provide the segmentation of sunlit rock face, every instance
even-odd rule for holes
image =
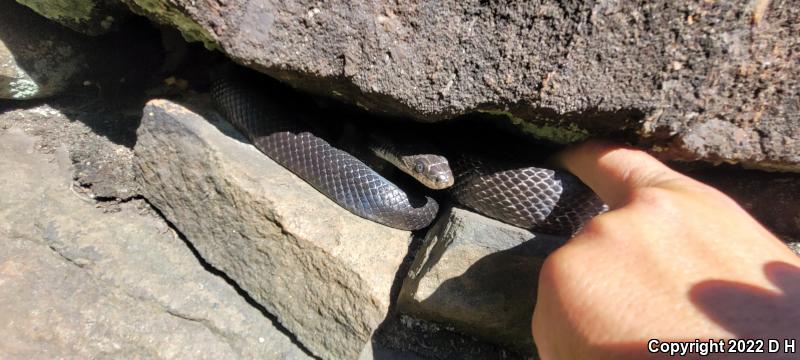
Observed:
[[[304,181],[262,154],[232,129],[231,125],[217,117],[209,117],[212,123],[187,108],[162,100],[153,100],[145,107],[136,145],[134,160],[143,195],[179,229],[209,263],[224,272],[271,313],[314,354],[327,359],[354,358],[359,354],[373,331],[387,315],[390,301],[390,289],[408,246],[411,233],[390,228],[356,216],[337,205]]]

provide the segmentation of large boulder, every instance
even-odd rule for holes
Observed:
[[[3,359],[102,359],[115,358],[138,359],[304,359],[311,358],[286,334],[258,309],[252,306],[225,279],[207,270],[175,232],[140,199],[118,205],[98,204],[70,189],[72,172],[68,155],[61,149],[52,154],[44,154],[39,147],[41,140],[13,127],[9,130],[0,129],[0,184],[5,190],[0,192],[0,338],[0,351]]]
[[[795,51],[800,42],[797,32],[800,10],[786,1],[653,1],[644,3],[629,1],[548,1],[521,3],[452,0],[416,3],[381,1],[335,1],[320,3],[269,0],[220,2],[125,0],[135,11],[180,29],[187,39],[201,41],[209,48],[221,49],[233,59],[303,89],[343,99],[377,113],[405,116],[430,121],[476,112],[499,116],[538,137],[566,143],[596,135],[629,137],[666,159],[740,163],[756,168],[800,171],[800,109],[796,100],[800,94],[800,52]]]
[[[255,149],[218,116],[208,116],[210,122],[187,108],[164,100],[153,100],[145,107],[136,145],[134,162],[143,195],[181,231],[205,260],[229,276],[272,314],[307,347],[316,355],[328,359],[356,358],[369,339],[371,334],[386,316],[389,308],[391,288],[410,241],[410,233],[394,229],[363,219],[344,210],[305,182]]]

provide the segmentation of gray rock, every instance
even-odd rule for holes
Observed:
[[[228,275],[272,314],[316,355],[325,358],[341,359],[357,357],[373,331],[386,316],[390,301],[390,288],[407,249],[411,233],[386,227],[358,217],[341,208],[300,179],[275,163],[243,140],[227,123],[217,117],[211,117],[214,125],[187,108],[162,100],[153,100],[145,107],[136,145],[134,161],[143,195],[155,206],[188,238],[207,261]]]
[[[25,109],[11,110],[0,113],[0,128],[18,127],[42,139],[36,145],[38,151],[52,152],[61,146],[67,150],[73,163],[74,178],[77,183],[76,190],[93,198],[123,200],[138,196],[132,165],[132,145],[135,141],[135,133],[140,117],[131,117],[103,111],[91,112],[79,112],[74,109],[83,105],[84,100],[79,97],[77,103],[67,106],[53,102],[53,106],[45,104]],[[125,139],[117,144],[109,139]]]
[[[128,16],[120,2],[116,0],[16,0],[21,4],[25,5],[45,17],[81,33],[89,35],[97,35],[105,33],[112,29],[122,20]]]
[[[546,1],[520,3],[452,0],[414,4],[388,1],[335,1],[312,4],[300,1],[232,1],[218,2],[126,0],[137,12],[180,29],[186,38],[204,42],[207,47],[221,49],[233,59],[303,89],[348,101],[376,113],[406,116],[431,121],[477,111],[497,115],[536,136],[560,142],[573,142],[589,136],[626,133],[638,137],[639,145],[650,149],[666,159],[740,163],[759,168],[800,171],[800,108],[796,100],[799,95],[800,53],[794,50],[800,42],[796,34],[800,10],[789,1],[653,1],[645,3],[629,1]]]
[[[257,309],[253,307],[225,280],[206,271],[182,240],[159,217],[153,216],[144,201],[132,201],[115,208],[86,199],[71,190],[70,160],[63,149],[48,155],[34,150],[37,139],[12,128],[0,131],[0,184],[5,190],[0,192],[0,338],[0,349],[3,359],[229,359],[237,358],[302,359],[310,358]]]
[[[85,48],[88,44],[78,36],[38,16],[28,9],[11,1],[0,2],[0,99],[13,99],[22,100],[47,97],[65,89],[78,74],[86,68]]]
[[[420,318],[448,324],[465,333],[513,347],[525,353],[533,352],[530,323],[536,294],[538,271],[544,258],[566,239],[537,234],[458,208],[451,208],[429,231],[422,247],[418,252],[402,288],[398,301],[398,311]]]

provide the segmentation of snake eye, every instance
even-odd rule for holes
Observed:
[[[423,163],[419,162],[417,162],[414,167],[414,171],[417,173],[422,173],[425,169],[425,167]]]

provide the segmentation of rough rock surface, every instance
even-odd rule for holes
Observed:
[[[208,262],[223,271],[272,314],[316,355],[325,358],[355,358],[369,339],[372,332],[386,316],[390,301],[390,290],[409,243],[411,233],[386,227],[360,218],[344,210],[306,183],[265,156],[249,144],[222,119],[213,116],[214,125],[186,108],[164,100],[153,100],[146,105],[135,148],[135,163],[143,195],[156,207],[189,239]]]
[[[26,8],[11,1],[2,1],[0,5],[0,99],[29,99],[46,97],[58,92],[70,85],[70,81],[86,67],[86,60],[85,52],[87,44],[80,36],[42,18]]]
[[[62,146],[68,151],[74,170],[73,177],[76,183],[76,190],[92,198],[125,200],[134,197],[138,194],[131,161],[133,156],[131,149],[139,119],[113,112],[100,111],[92,112],[76,112],[73,107],[76,103],[68,101],[60,102],[54,101],[49,105],[42,105],[24,109],[15,109],[0,113],[0,129],[15,127],[40,138],[36,145],[38,151],[52,153],[56,146]],[[77,106],[84,105],[80,101]]]
[[[303,89],[344,99],[374,112],[434,120],[477,111],[508,117],[536,136],[562,142],[576,141],[592,134],[617,134],[624,132],[667,159],[737,162],[760,168],[800,171],[800,87],[796,86],[800,72],[800,9],[790,0],[689,1],[564,1],[544,0],[516,3],[497,1],[446,1],[417,3],[372,1],[310,3],[303,1],[236,1],[216,2],[127,0],[138,12],[181,29],[187,39],[203,41],[209,48],[220,48],[233,59]]]
[[[225,280],[207,271],[181,239],[141,201],[133,201],[116,206],[97,203],[70,190],[71,178],[70,160],[62,149],[51,154],[44,154],[34,148],[38,140],[15,128],[0,131],[0,185],[5,191],[0,192],[0,309],[0,352],[4,359],[75,358],[131,358],[220,359],[243,358],[298,359],[310,358],[257,309],[253,307]]]
[[[114,26],[127,16],[127,12],[124,11],[124,6],[117,0],[17,0],[21,4],[27,6],[46,18],[50,19],[74,30],[89,35],[98,35],[106,32],[114,28]]]
[[[563,238],[535,234],[459,208],[452,208],[440,218],[427,234],[424,244],[418,252],[402,288],[398,302],[398,311],[420,318],[452,325],[463,332],[529,352],[533,349],[530,324],[534,302],[539,269],[544,257],[564,242]]]

